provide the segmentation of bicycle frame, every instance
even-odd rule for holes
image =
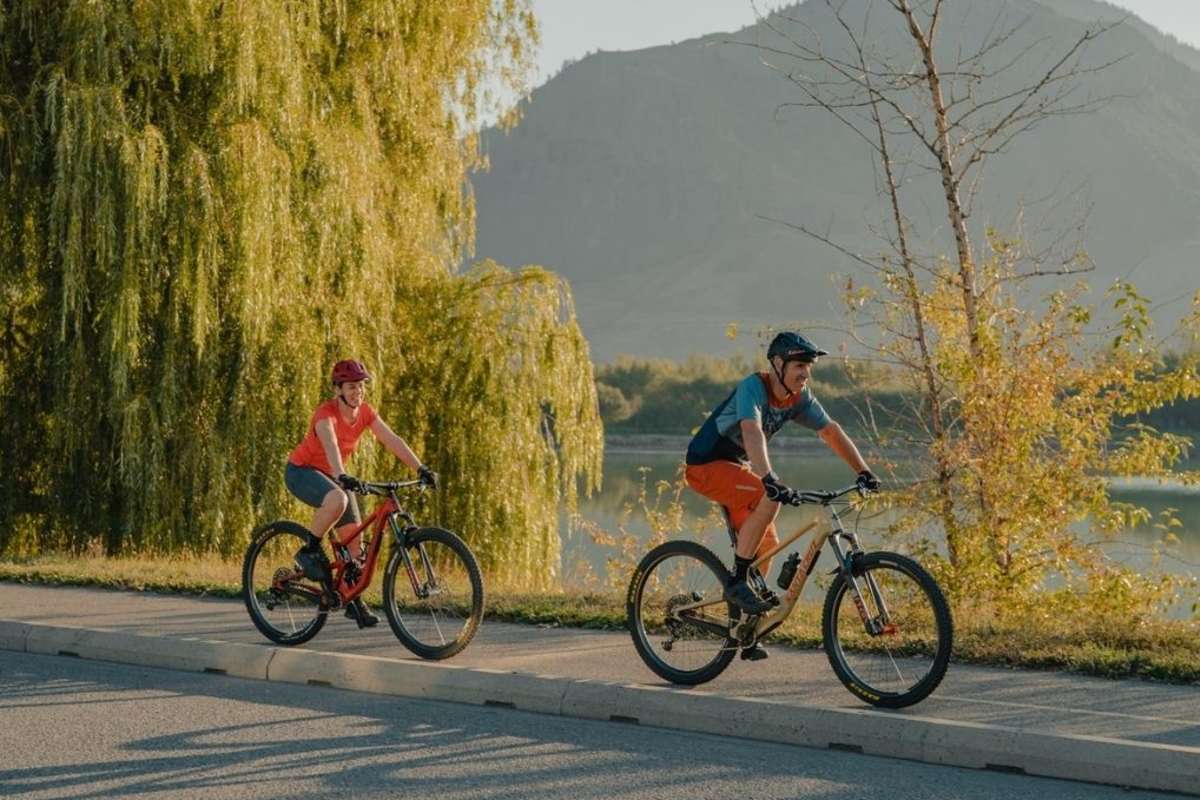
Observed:
[[[807,499],[805,503],[819,503],[828,514],[828,525],[814,535],[778,607],[750,620],[754,626],[752,631],[743,630],[746,622],[739,621],[724,632],[747,644],[756,641],[782,624],[791,614],[824,546],[828,542],[852,592],[854,602],[867,632],[872,635],[886,634],[891,623],[883,598],[873,579],[868,575],[866,581],[873,598],[881,613],[879,618],[872,618],[863,600],[858,577],[854,575],[853,562],[862,552],[856,533],[845,531],[832,499],[849,492],[852,488],[821,496],[818,492],[805,494],[818,500]],[[774,557],[818,525],[821,520],[814,520],[799,528],[767,552],[757,557],[751,566],[756,569],[763,563]],[[681,617],[686,612],[725,603],[723,598],[682,605],[673,612]],[[711,627],[711,623],[691,619],[705,627]]]
[[[814,535],[778,607],[759,617],[754,629],[754,640],[759,639],[783,623],[792,612],[820,556],[822,547],[828,543],[837,561],[839,568],[847,578],[856,607],[868,631],[873,634],[879,633],[862,599],[861,590],[853,573],[853,559],[862,552],[856,533],[845,531],[836,509],[829,502],[822,505],[828,514],[828,525]],[[752,565],[756,568],[776,555],[818,525],[819,520],[813,520],[795,531],[766,553],[756,558]],[[867,578],[873,595],[881,609],[883,600],[873,581]]]
[[[417,577],[405,545],[406,534],[417,527],[410,513],[402,508],[395,493],[396,488],[416,483],[412,482],[407,484],[391,484],[367,485],[373,489],[370,493],[383,494],[386,490],[386,498],[346,539],[339,539],[332,531],[330,537],[334,556],[331,583],[344,605],[351,602],[362,594],[371,583],[382,546],[384,524],[388,525],[392,531],[403,558],[408,575],[415,592],[420,593]],[[371,540],[364,546],[360,537],[373,525]],[[351,554],[351,548],[357,540],[359,544],[357,556]],[[407,523],[402,526],[398,523],[398,519]],[[422,551],[422,559],[427,558]]]

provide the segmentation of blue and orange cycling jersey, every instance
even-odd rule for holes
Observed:
[[[690,465],[706,464],[718,460],[741,462],[747,461],[748,457],[743,444],[740,422],[749,419],[758,420],[768,441],[787,421],[792,420],[818,432],[830,422],[830,418],[807,386],[787,401],[781,404],[770,396],[767,373],[754,373],[742,380],[730,395],[715,408],[689,444],[685,461]]]

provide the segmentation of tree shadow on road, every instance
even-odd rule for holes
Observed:
[[[499,709],[425,701],[44,656],[0,653],[0,726],[23,741],[38,741],[39,757],[9,758],[0,768],[0,796],[99,798],[139,796],[328,798],[347,792],[366,797],[517,798],[560,796],[584,800],[618,798],[783,797],[918,797],[920,784],[945,787],[948,778],[969,772],[911,763],[897,776],[894,761],[850,754],[578,720]],[[1026,797],[1020,776],[987,775],[987,780],[1003,790],[973,796]],[[1081,798],[1105,797],[1110,790],[1056,782],[1056,797]],[[28,720],[37,720],[39,731],[23,729]]]

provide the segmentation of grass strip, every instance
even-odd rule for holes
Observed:
[[[960,663],[1019,668],[1061,670],[1108,678],[1141,678],[1176,683],[1200,683],[1200,623],[1168,620],[1149,621],[1129,630],[1079,626],[1078,620],[1065,620],[1060,624],[1000,624],[994,619],[979,621],[956,619],[954,658]],[[222,561],[213,557],[149,559],[49,556],[25,561],[0,561],[0,581],[56,586],[73,586],[240,599],[240,563]],[[625,630],[624,597],[615,594],[550,592],[533,593],[488,585],[487,619],[506,622],[597,630]],[[814,649],[822,646],[816,608],[800,609],[771,639],[796,647]],[[380,602],[377,585],[368,594],[368,601]]]

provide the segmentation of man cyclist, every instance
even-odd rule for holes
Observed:
[[[767,349],[770,370],[749,375],[716,407],[689,444],[686,457],[686,481],[691,488],[724,507],[737,534],[734,576],[725,590],[725,598],[747,614],[763,614],[779,601],[769,590],[761,597],[747,580],[749,568],[756,557],[778,544],[774,521],[782,504],[791,502],[798,492],[784,485],[771,467],[766,444],[790,419],[811,429],[857,474],[860,486],[875,491],[880,484],[843,428],[830,418],[807,385],[818,357],[828,355],[799,333],[787,331],[776,335]],[[753,661],[767,656],[764,649],[756,647],[743,652],[743,657]]]
[[[331,377],[335,392],[334,397],[318,406],[310,420],[306,437],[290,454],[285,469],[285,485],[294,496],[315,509],[309,541],[296,555],[297,564],[309,578],[326,582],[329,576],[329,563],[320,544],[327,530],[336,547],[339,535],[349,535],[362,520],[353,491],[363,488],[362,481],[346,473],[345,463],[354,451],[362,434],[369,429],[387,450],[417,472],[421,481],[430,486],[437,486],[437,475],[421,462],[402,437],[394,433],[365,399],[366,383],[372,379],[362,363],[354,360],[341,360],[334,365]],[[375,626],[379,620],[358,597],[346,608],[346,615],[363,627]]]

